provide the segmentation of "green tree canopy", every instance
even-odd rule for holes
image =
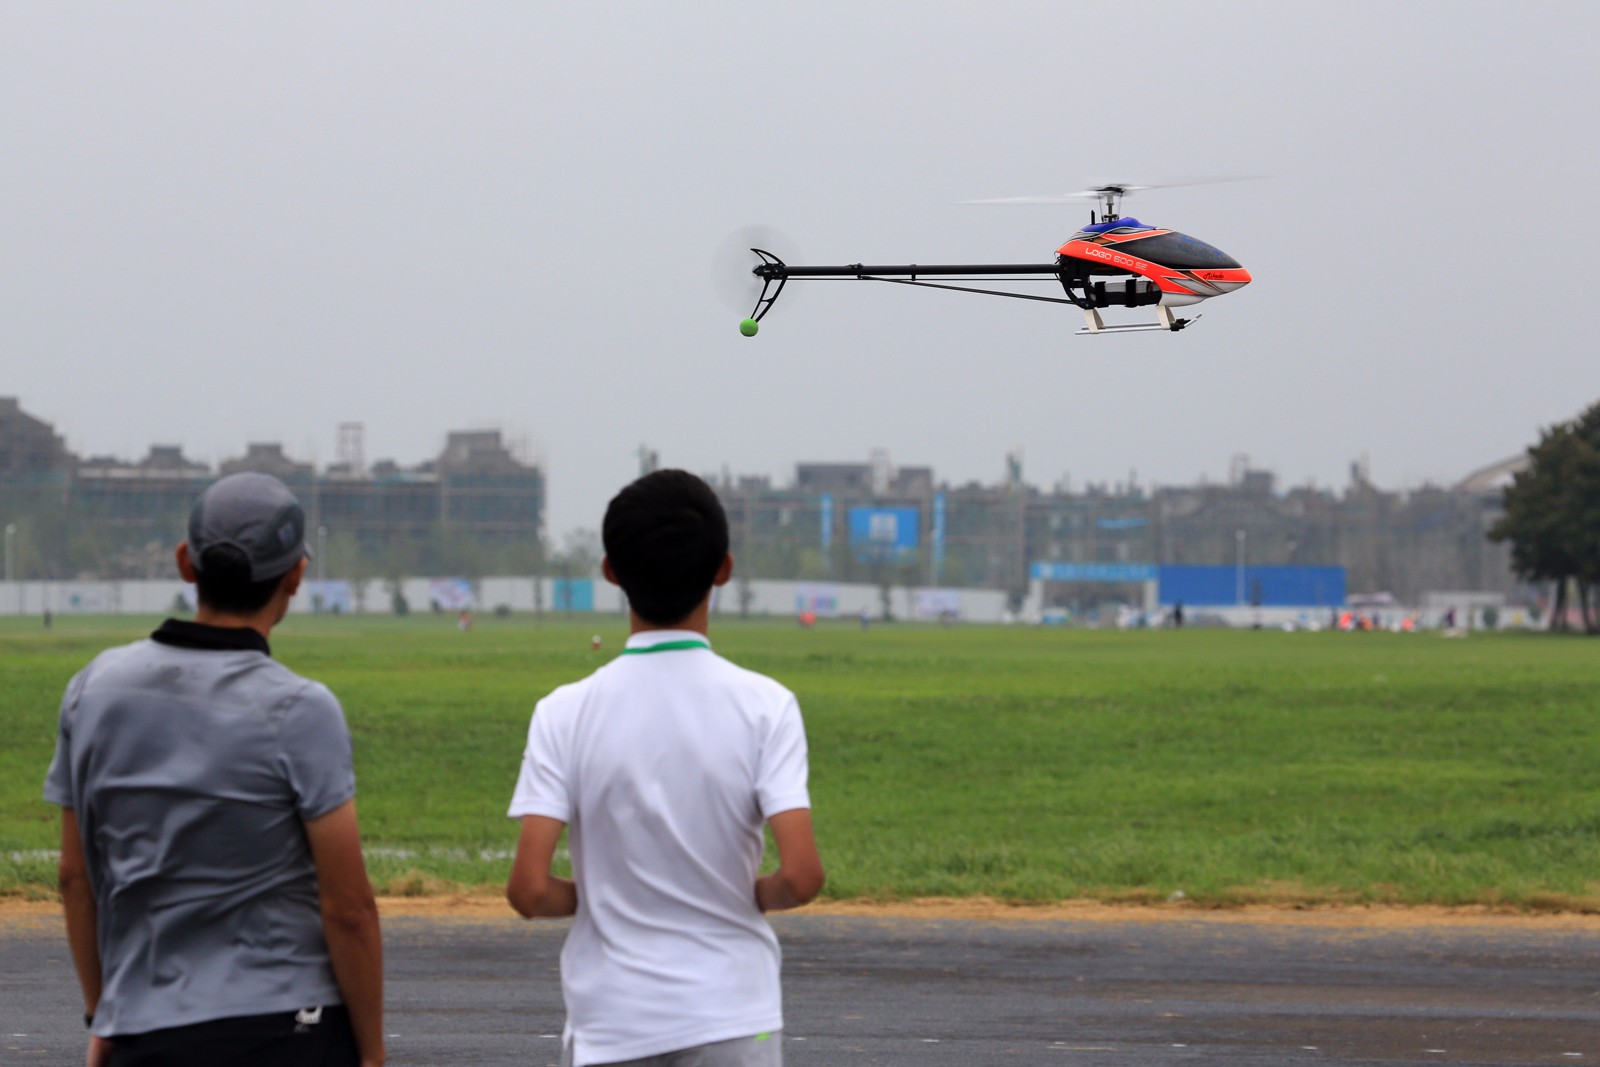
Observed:
[[[1529,467],[1516,475],[1504,495],[1504,514],[1488,532],[1492,541],[1510,542],[1512,567],[1523,580],[1555,582],[1557,592],[1553,609],[1555,627],[1565,627],[1568,586],[1575,589],[1587,633],[1600,633],[1600,487],[1600,404],[1595,404],[1572,422],[1559,424],[1542,432],[1539,442],[1528,449]]]

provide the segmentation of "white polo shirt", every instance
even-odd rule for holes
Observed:
[[[776,813],[808,806],[806,741],[794,694],[770,678],[739,667],[712,652],[704,634],[669,630],[634,634],[616,659],[579,682],[559,688],[539,702],[531,722],[528,743],[509,816],[541,815],[567,822],[578,900],[577,914],[561,956],[563,987],[575,1064],[610,1063],[781,1029],[780,950],[775,936],[757,907],[754,888],[763,851],[763,823]]]

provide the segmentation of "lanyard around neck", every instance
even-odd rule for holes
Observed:
[[[674,640],[649,646],[624,648],[621,654],[625,655],[634,654],[646,654],[659,652],[692,649],[710,649],[708,641],[693,639]]]

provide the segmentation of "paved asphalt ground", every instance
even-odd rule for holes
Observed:
[[[1590,932],[1505,926],[1437,926],[1396,930],[1214,922],[968,921],[864,918],[797,914],[774,919],[785,949],[788,1067],[846,1065],[1130,1067],[1134,1065],[1600,1064],[1600,936]],[[566,924],[400,917],[386,919],[390,1062],[396,1065],[555,1065],[562,1015],[556,957]],[[52,922],[0,923],[0,1063],[81,1064],[83,1042],[79,1002],[63,936]]]

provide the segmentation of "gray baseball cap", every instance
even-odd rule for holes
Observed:
[[[206,550],[225,544],[240,551],[249,562],[251,581],[265,581],[286,574],[300,559],[312,557],[305,543],[306,520],[303,510],[290,490],[279,479],[263,473],[241,472],[225,476],[207,489],[195,504],[189,517],[188,538],[190,558],[197,571],[203,571]]]

